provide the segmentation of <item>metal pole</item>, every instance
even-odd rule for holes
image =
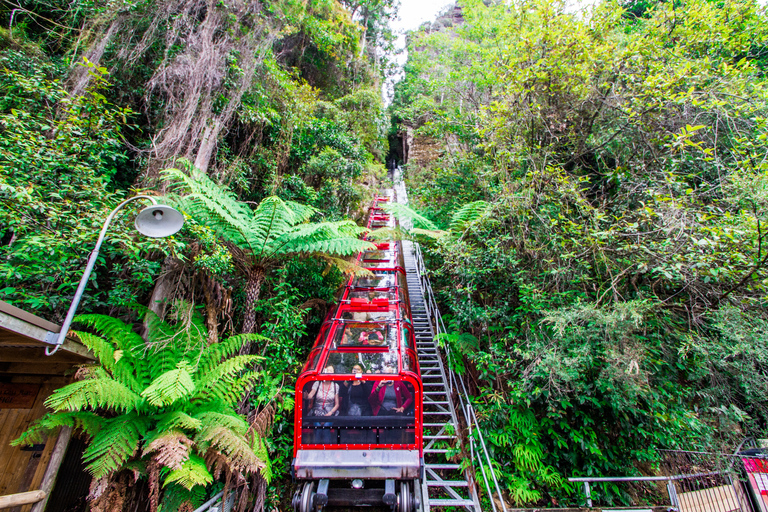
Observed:
[[[215,495],[201,506],[193,511],[196,512],[203,512],[209,510],[212,505],[219,499],[223,496],[223,491],[221,491]]]
[[[95,247],[91,253],[89,258],[83,275],[81,279],[61,329],[55,342],[55,348],[50,352],[50,347],[46,347],[45,354],[48,356],[55,354],[65,340],[77,308],[87,285],[88,280],[97,260],[101,246],[105,237],[109,225],[116,214],[121,208],[130,202],[139,199],[147,199],[151,201],[153,205],[159,204],[153,197],[145,195],[139,195],[128,199],[119,204],[109,215],[104,223],[100,233]]]
[[[675,508],[679,510],[679,501],[675,485],[672,479],[668,479],[667,482],[667,489],[670,501],[670,505]]]
[[[586,498],[586,503],[588,508],[592,508],[593,506],[592,500],[591,497],[591,492],[589,482],[585,481],[584,484],[584,490]]]

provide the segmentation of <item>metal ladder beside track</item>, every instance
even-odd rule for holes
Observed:
[[[476,486],[467,472],[463,471],[461,465],[447,461],[445,456],[459,446],[460,441],[457,435],[459,425],[452,399],[447,376],[435,337],[436,331],[428,314],[413,244],[404,240],[402,243],[409,297],[424,391],[423,408],[424,444],[423,449],[425,465],[424,477],[421,481],[421,493],[422,511],[427,512],[434,508],[459,507],[475,512],[481,512]]]

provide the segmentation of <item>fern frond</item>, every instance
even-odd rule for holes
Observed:
[[[224,359],[229,357],[238,352],[244,346],[248,343],[261,342],[268,342],[269,339],[261,335],[253,333],[232,336],[218,343],[212,344],[205,347],[198,361],[196,374],[205,374],[209,372]]]
[[[259,243],[259,247],[252,247],[255,258],[260,260],[265,258],[266,254],[273,252],[269,248],[273,245],[274,241],[286,232],[291,230],[297,224],[301,222],[302,212],[294,212],[291,208],[291,206],[277,196],[270,196],[261,201],[255,211],[251,224],[252,231],[258,236]]]
[[[452,215],[449,227],[449,230],[455,233],[462,232],[471,223],[482,217],[488,210],[490,206],[486,201],[479,200],[464,205]]]
[[[339,227],[331,223],[315,223],[300,226],[284,234],[269,247],[267,254],[271,257],[294,253],[311,253],[322,252],[334,255],[352,255],[364,250],[371,250],[375,248],[372,243],[340,232]],[[365,230],[360,230],[361,234]]]
[[[253,363],[264,360],[264,357],[253,355],[242,355],[229,358],[205,374],[201,374],[197,384],[198,393],[204,392],[214,387],[220,381],[230,382],[232,378],[241,372],[246,368]]]
[[[211,387],[207,394],[222,402],[227,404],[231,407],[240,402],[245,395],[250,391],[260,375],[258,372],[244,372],[246,373],[236,375],[226,379],[220,379],[215,385]]]
[[[436,231],[416,228],[414,228],[409,232],[413,235],[419,235],[426,236],[433,239],[438,239],[448,234],[448,232],[440,230]]]
[[[286,207],[293,213],[292,225],[308,222],[313,215],[319,211],[318,209],[311,206],[288,200],[284,201]]]
[[[102,426],[104,419],[97,414],[87,411],[79,411],[77,412],[63,412],[47,414],[34,422],[30,426],[21,436],[10,443],[13,446],[26,446],[37,444],[44,443],[51,432],[61,427],[66,426],[71,427],[75,430],[79,430],[91,438],[98,433]]]
[[[75,323],[83,324],[95,330],[116,346],[117,349],[127,351],[144,345],[144,341],[138,334],[133,331],[133,326],[126,323],[118,319],[106,315],[90,314],[79,315],[74,318]]]
[[[45,405],[57,412],[66,411],[74,412],[89,409],[96,410],[102,408],[120,412],[125,412],[139,408],[142,401],[141,396],[123,384],[111,378],[104,369],[96,367],[92,371],[93,377],[80,381],[74,382],[56,390],[45,400]]]
[[[111,370],[115,364],[115,346],[102,338],[87,332],[75,331],[75,335],[78,339],[84,345],[93,353],[96,358],[106,369]]]
[[[145,347],[144,339],[133,331],[133,326],[125,323],[120,320],[104,315],[91,314],[75,316],[75,321],[90,327],[102,335],[105,342],[112,345],[115,349],[110,359],[107,358],[108,352],[106,346],[99,347],[105,357],[98,359],[105,367],[112,372],[116,379],[131,387],[134,391],[139,392],[150,378],[149,367],[143,358]],[[77,332],[78,336],[83,336],[83,341],[94,340],[86,334]]]
[[[203,459],[196,455],[192,454],[181,466],[179,469],[172,470],[164,480],[163,487],[167,486],[174,483],[178,484],[189,490],[196,486],[207,486],[213,482],[213,477],[208,470]]]
[[[407,239],[409,238],[408,234],[404,232],[401,228],[390,228],[386,227],[370,231],[366,237],[367,240],[376,241],[397,241]]]
[[[409,207],[399,203],[390,202],[383,204],[383,209],[401,221],[410,221],[413,223],[413,227],[435,231],[439,230],[438,226],[425,217]]]
[[[160,432],[172,430],[185,430],[198,431],[202,426],[202,422],[198,419],[194,418],[185,412],[177,410],[158,416],[157,419],[156,430]]]
[[[317,253],[312,256],[322,259],[328,263],[328,264],[337,268],[343,273],[349,275],[354,275],[360,277],[370,277],[374,275],[373,272],[359,265],[353,261],[348,261],[344,259],[335,257],[321,253]]]
[[[90,444],[83,454],[83,460],[88,464],[86,468],[95,478],[105,477],[119,469],[138,451],[139,441],[145,434],[149,418],[141,417],[134,413],[129,413],[107,420],[103,420],[103,427],[94,436]]]
[[[244,437],[250,427],[244,418],[234,413],[231,407],[227,407],[227,404],[222,403],[217,407],[212,403],[209,407],[216,407],[217,411],[208,409],[192,415],[201,422],[203,426],[200,433],[195,438],[195,442],[204,441],[207,434],[204,434],[217,427],[225,427]]]
[[[253,448],[243,435],[223,426],[215,426],[200,433],[201,441],[209,446],[209,449],[215,450],[223,454],[227,457],[230,468],[245,474],[254,474],[266,466],[265,462],[255,453]]]
[[[258,458],[264,462],[264,467],[261,468],[260,472],[262,476],[269,485],[273,476],[272,465],[268,452],[268,448],[266,442],[257,434],[253,432],[253,440],[251,444],[255,454]]]
[[[142,456],[146,456],[152,453],[152,458],[162,466],[174,469],[181,469],[183,463],[190,458],[193,441],[182,432],[171,430],[164,433],[145,445]]]
[[[194,510],[201,506],[206,501],[207,493],[206,487],[198,485],[189,490],[175,483],[169,483],[164,489],[162,502],[162,512],[177,512],[180,510]]]
[[[174,370],[168,371],[157,377],[141,394],[152,405],[158,407],[163,407],[172,404],[178,400],[185,397],[190,397],[194,392],[196,388],[191,375],[191,367],[187,361],[180,361]]]

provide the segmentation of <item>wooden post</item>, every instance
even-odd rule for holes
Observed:
[[[46,493],[40,490],[32,491],[8,495],[0,496],[0,509],[12,508],[17,506],[26,505],[39,502],[45,498],[46,498]]]
[[[45,494],[44,498],[33,506],[31,512],[43,512],[46,506],[57,477],[58,473],[71,437],[72,431],[72,427],[63,427],[59,433],[57,441],[41,483],[40,489]]]

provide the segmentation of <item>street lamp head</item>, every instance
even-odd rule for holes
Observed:
[[[180,230],[184,223],[184,218],[181,213],[167,205],[152,205],[142,210],[137,216],[135,222],[136,229],[141,233],[149,237],[156,238],[166,237],[174,234]]]

